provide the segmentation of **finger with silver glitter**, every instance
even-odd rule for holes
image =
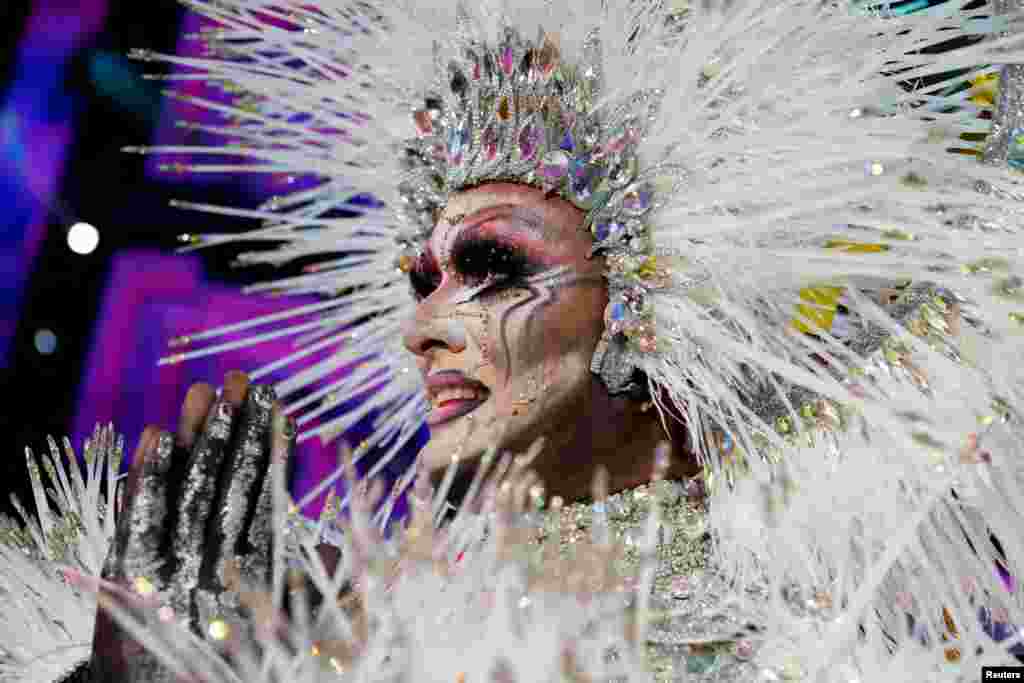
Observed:
[[[228,453],[226,462],[221,472],[216,506],[213,512],[211,546],[212,553],[208,553],[204,563],[204,575],[212,568],[214,576],[210,577],[219,587],[227,584],[227,563],[240,552],[240,541],[246,538],[247,517],[253,500],[258,492],[259,479],[266,468],[270,443],[271,412],[276,398],[272,388],[264,386],[256,386],[249,389],[239,426],[238,439]]]
[[[213,405],[204,430],[197,440],[189,459],[178,505],[178,521],[172,532],[172,551],[178,563],[172,581],[182,596],[197,585],[206,538],[206,530],[219,475],[235,417],[235,408],[227,399],[219,398]]]
[[[156,442],[144,456],[139,482],[130,505],[130,515],[126,520],[128,529],[124,554],[123,566],[126,577],[141,582],[150,592],[160,589],[157,569],[163,562],[161,547],[162,541],[166,538],[164,526],[168,510],[168,472],[175,438],[168,432],[162,432],[156,437]],[[145,588],[140,588],[140,592],[147,592]]]
[[[130,528],[129,521],[131,517],[135,495],[141,483],[141,475],[146,454],[154,448],[160,431],[155,427],[150,426],[143,431],[132,459],[126,479],[118,488],[118,493],[121,499],[117,508],[117,526],[103,570],[103,576],[107,578],[123,578],[123,562]]]
[[[270,579],[266,574],[269,569],[271,559],[274,521],[273,505],[274,487],[284,475],[284,470],[294,451],[297,430],[293,419],[285,416],[281,405],[275,402],[272,413],[271,450],[269,464],[263,478],[259,496],[256,503],[255,513],[247,534],[248,554],[251,558],[251,570],[257,575],[252,578],[265,583]]]

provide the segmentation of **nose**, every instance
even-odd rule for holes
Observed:
[[[412,318],[407,321],[403,331],[403,344],[410,352],[419,357],[424,357],[433,349],[441,349],[454,353],[459,353],[466,349],[466,333],[462,321],[442,304],[430,300],[440,292],[435,293],[419,303]]]

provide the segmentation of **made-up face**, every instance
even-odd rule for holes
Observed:
[[[546,439],[545,458],[572,458],[591,446],[595,435],[608,431],[607,392],[590,370],[591,359],[604,327],[603,314],[607,299],[603,258],[588,258],[593,240],[582,228],[583,213],[561,198],[546,199],[542,191],[517,184],[493,183],[454,195],[433,231],[428,246],[409,275],[420,304],[403,337],[406,347],[415,355],[426,380],[432,408],[428,418],[431,438],[421,456],[428,470],[445,468],[455,454],[465,459],[478,458],[490,445],[520,453],[540,436]]]

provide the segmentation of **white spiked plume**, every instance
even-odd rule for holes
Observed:
[[[974,681],[981,666],[1014,663],[1008,651],[1021,643],[1024,609],[1020,592],[997,573],[994,558],[1014,568],[1023,560],[1017,531],[1024,521],[1019,431],[998,417],[988,423],[984,437],[992,452],[980,453],[974,440],[955,458],[937,458],[932,447],[885,449],[868,442],[860,429],[816,433],[811,444],[788,450],[784,474],[770,483],[741,479],[741,496],[719,495],[712,507],[718,557],[701,576],[691,578],[692,595],[666,614],[651,606],[649,578],[618,574],[613,561],[622,551],[594,524],[591,541],[577,544],[574,555],[559,557],[557,533],[536,546],[534,513],[516,511],[508,492],[487,476],[509,473],[509,461],[478,474],[479,484],[451,525],[437,529],[433,515],[447,495],[443,486],[433,493],[422,472],[413,489],[413,515],[407,528],[385,540],[370,522],[382,488],[358,486],[348,457],[347,477],[354,495],[347,520],[321,519],[344,527],[343,561],[330,577],[314,547],[317,533],[297,537],[309,557],[302,567],[312,583],[293,582],[291,615],[277,617],[288,628],[255,632],[258,643],[237,639],[229,630],[223,643],[198,641],[141,599],[115,609],[115,617],[173,671],[212,683],[235,681],[649,681],[642,644],[644,628],[678,612],[724,625],[754,623],[756,630],[737,635],[728,647],[729,669],[692,671],[689,680]],[[112,528],[101,483],[113,486],[113,469],[92,440],[84,478],[57,456],[45,470],[63,515],[25,516],[24,526],[9,524],[0,551],[0,631],[4,635],[0,680],[53,681],[88,653],[96,600],[91,593]],[[241,585],[242,598],[260,620],[270,618],[280,603],[258,589]],[[662,531],[653,511],[640,554],[650,552]],[[306,590],[345,597],[311,612]],[[984,629],[994,622],[1011,631],[998,642]],[[990,530],[1003,540],[1001,555],[991,544]],[[952,418],[951,429],[969,428],[971,421]],[[34,493],[43,497],[44,478],[35,476]],[[289,512],[280,508],[275,513],[283,531]],[[99,442],[114,444],[112,431],[104,430]],[[281,578],[290,568],[278,564],[274,574]],[[230,651],[234,670],[221,658]],[[886,388],[902,391],[895,379]]]
[[[790,334],[802,287],[916,280],[937,283],[971,303],[997,343],[1016,343],[1016,299],[973,265],[995,257],[1010,271],[1020,264],[1015,177],[976,162],[985,145],[961,137],[986,131],[976,86],[998,70],[989,64],[1020,62],[1015,16],[992,18],[989,9],[963,11],[964,2],[950,2],[919,16],[887,17],[804,1],[730,3],[724,11],[641,2],[505,3],[495,7],[443,2],[387,5],[326,0],[316,5],[249,0],[189,3],[217,25],[209,34],[211,57],[188,58],[140,53],[140,57],[174,62],[188,71],[168,78],[222,80],[247,94],[238,105],[186,98],[224,118],[234,142],[200,148],[148,148],[144,152],[237,155],[243,170],[318,177],[318,185],[275,198],[257,211],[181,204],[188,208],[263,220],[264,228],[241,234],[190,236],[191,248],[245,239],[285,241],[279,250],[249,254],[242,261],[284,263],[301,256],[331,254],[316,272],[257,286],[252,291],[323,295],[323,303],[180,337],[178,344],[212,343],[165,359],[175,362],[273,338],[295,337],[296,351],[252,373],[257,379],[315,356],[318,360],[275,387],[289,402],[305,434],[330,439],[373,410],[381,428],[364,446],[416,432],[401,425],[426,413],[419,378],[401,344],[401,326],[414,306],[397,262],[413,235],[401,218],[398,183],[405,175],[397,150],[413,133],[412,111],[436,77],[437,60],[457,26],[484,40],[508,24],[531,36],[538,27],[557,38],[562,60],[581,64],[586,35],[602,36],[600,63],[583,65],[604,71],[607,102],[646,88],[664,93],[662,105],[639,149],[641,167],[668,162],[688,169],[688,181],[647,218],[656,266],[672,272],[672,287],[650,292],[658,349],[635,360],[688,422],[702,458],[715,462],[703,434],[710,425],[729,428],[748,449],[758,425],[749,394],[753,387],[773,380],[782,393],[797,385],[837,400],[852,400],[833,368],[856,366],[849,349],[827,334],[816,343]],[[333,416],[331,396],[370,398],[351,414]],[[853,320],[885,315],[869,301],[854,299]],[[976,37],[964,48],[935,53],[924,49],[960,37]],[[351,201],[364,193],[380,198],[384,206],[361,207]],[[181,168],[195,172],[229,170],[196,162]],[[831,368],[807,360],[812,346]],[[338,208],[359,211],[356,217],[339,217]]]
[[[673,287],[653,295],[658,346],[641,367],[686,419],[702,456],[717,469],[705,427],[726,428],[748,454],[774,447],[785,453],[786,473],[748,457],[749,477],[715,491],[712,508],[720,583],[729,602],[761,617],[765,635],[750,666],[767,680],[971,680],[983,663],[1006,663],[1017,634],[995,646],[978,623],[982,608],[1016,630],[1024,621],[1019,597],[993,571],[996,560],[1021,572],[1021,323],[1024,316],[1018,175],[979,163],[989,125],[977,115],[994,109],[977,91],[1001,64],[1022,64],[1019,14],[997,15],[955,0],[913,17],[856,16],[833,4],[789,1],[730,3],[726,12],[694,7],[678,13],[680,32],[671,42],[643,40],[663,6],[655,3],[521,3],[466,8],[492,40],[506,18],[531,36],[537,27],[559,35],[563,59],[579,59],[585,35],[596,27],[605,43],[601,66],[611,87],[664,89],[660,116],[639,149],[642,163],[675,162],[690,170],[690,179],[650,221],[657,264],[673,271]],[[199,59],[158,56],[198,71],[175,76],[229,81],[254,97],[235,106],[191,100],[239,124],[229,130],[243,145],[148,150],[238,156],[239,165],[190,163],[187,170],[314,174],[320,183],[251,211],[205,206],[192,208],[265,221],[256,233],[196,237],[193,247],[246,239],[286,241],[285,248],[248,257],[273,263],[331,253],[322,270],[269,285],[284,293],[322,293],[324,302],[190,336],[193,343],[242,333],[244,339],[177,354],[174,361],[279,336],[296,336],[296,352],[253,373],[256,379],[322,351],[331,354],[276,387],[305,426],[329,412],[328,395],[371,397],[357,412],[326,420],[304,435],[335,436],[371,410],[379,411],[379,429],[368,445],[394,440],[392,454],[415,432],[426,404],[399,342],[401,323],[414,306],[396,260],[410,231],[397,215],[396,182],[403,172],[393,146],[411,135],[411,102],[434,76],[434,43],[451,32],[458,16],[453,2],[375,7],[366,3],[211,0],[189,5],[218,23],[211,56]],[[371,680],[387,654],[443,680],[495,666],[496,647],[512,654],[513,665],[556,660],[531,657],[547,633],[579,633],[575,597],[561,597],[520,626],[498,608],[435,626],[438,612],[459,611],[488,574],[472,561],[452,578],[439,579],[430,571],[400,573],[395,595],[432,597],[373,604],[385,627],[364,643],[348,680]],[[763,403],[781,403],[794,424],[803,422],[790,397],[801,388],[848,406],[859,416],[843,434],[798,446],[764,419]],[[865,294],[904,280],[935,284],[929,306],[956,306],[960,317],[936,315],[921,324],[947,329],[960,319],[955,349],[933,334],[906,334],[907,319]],[[795,310],[808,286],[843,288],[851,322],[904,345],[851,348],[841,332]],[[13,583],[24,564],[4,556],[4,598],[36,605],[42,592]],[[300,647],[300,662],[275,651],[274,672],[314,681],[308,650]],[[4,609],[0,629],[52,632],[52,614],[26,612],[32,624],[13,627]],[[745,599],[744,585],[768,587],[770,611]],[[957,50],[924,50],[970,34],[983,38]],[[371,193],[385,204],[371,209],[352,200]],[[353,628],[338,611],[328,612],[340,632]],[[299,625],[291,633],[304,647],[314,636]],[[603,666],[603,658],[580,656],[580,668]],[[516,670],[519,680],[547,680],[536,671]],[[337,209],[359,210],[357,218],[338,217]],[[168,660],[187,661],[166,647]],[[1020,84],[1003,80],[1004,94]]]

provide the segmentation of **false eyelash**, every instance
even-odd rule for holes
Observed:
[[[458,239],[453,246],[451,258],[452,265],[457,274],[470,286],[479,286],[491,283],[506,282],[519,279],[529,274],[531,270],[527,259],[519,248],[492,238],[467,234]]]
[[[484,288],[516,281],[531,274],[533,270],[524,254],[516,247],[495,239],[467,233],[456,241],[452,248],[450,263],[455,273],[466,285],[476,288]],[[408,275],[415,299],[421,301],[430,295],[440,284],[442,277],[434,262],[424,256],[419,259]]]

